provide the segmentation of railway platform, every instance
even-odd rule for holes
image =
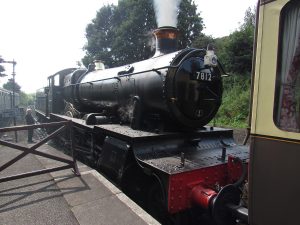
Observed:
[[[2,225],[111,225],[138,225],[151,224],[155,225],[159,223],[131,200],[111,183],[95,170],[79,162],[78,166],[81,176],[75,176],[71,169],[10,181],[0,183],[0,220]],[[34,155],[28,155],[10,167],[0,173],[0,177],[8,176],[29,171],[51,168],[54,166],[60,166],[60,162]],[[19,153],[12,148],[6,147],[0,145],[0,165],[17,156]],[[39,151],[68,159],[72,158],[46,144],[38,148]],[[20,144],[29,145],[24,142]]]

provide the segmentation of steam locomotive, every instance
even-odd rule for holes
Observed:
[[[248,148],[236,145],[233,139],[233,130],[206,126],[213,118],[221,105],[222,97],[222,77],[225,73],[212,49],[186,49],[177,51],[177,29],[170,27],[162,27],[154,31],[156,39],[156,53],[152,58],[121,67],[106,69],[101,62],[90,66],[87,70],[71,68],[63,70],[49,77],[49,86],[37,93],[36,114],[41,122],[72,120],[75,126],[76,144],[77,152],[93,162],[95,166],[111,176],[127,195],[140,196],[141,203],[157,218],[173,221],[174,217],[180,224],[192,224],[191,217],[187,215],[192,211],[209,213],[217,225],[236,224],[236,219],[247,220],[247,209],[240,204],[240,198],[242,194],[247,173]]]

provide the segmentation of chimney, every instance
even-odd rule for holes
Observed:
[[[166,54],[173,52],[175,52],[177,49],[177,43],[178,29],[174,28],[176,27],[167,26],[163,26],[165,27],[161,27],[155,30],[154,31],[153,33],[156,39],[156,51],[153,57],[156,57],[161,55]]]

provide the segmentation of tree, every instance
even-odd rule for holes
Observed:
[[[248,75],[251,73],[252,63],[253,48],[253,44],[255,25],[255,13],[249,8],[245,14],[244,22],[238,30],[229,35],[229,36],[224,44],[224,47],[221,54],[223,63],[224,63],[226,70],[232,73],[243,75]]]
[[[247,119],[249,114],[250,92],[250,76],[252,65],[253,44],[255,20],[255,13],[249,8],[245,13],[244,21],[239,28],[228,36],[211,40],[209,37],[199,37],[194,44],[203,44],[210,40],[215,46],[215,51],[220,61],[225,68],[225,71],[233,75],[223,79],[223,84],[224,90],[222,100],[222,104],[215,118],[215,122],[220,126],[239,127],[247,127]]]
[[[35,93],[27,94],[24,92],[20,91],[20,106],[27,107],[29,105],[33,105],[34,103]]]
[[[0,66],[0,77],[3,76],[5,76],[3,73],[5,70],[3,66],[1,64]]]
[[[192,44],[192,47],[197,48],[199,48],[206,49],[208,44],[213,44],[215,47],[216,42],[214,38],[212,36],[208,36],[204,34],[200,34],[195,40]]]
[[[117,24],[116,22],[114,28],[115,34],[112,45],[114,56],[115,65],[122,65],[146,59],[150,57],[153,53],[150,42],[152,37],[150,31],[154,30],[156,27],[155,17],[153,8],[152,1],[146,0],[122,0],[124,1],[119,1],[119,5],[116,9],[114,17],[115,21],[123,21]]]
[[[250,7],[246,10],[244,18],[244,21],[241,27],[242,28],[251,27],[255,27],[256,21],[256,10],[254,7],[253,11]]]
[[[202,31],[204,26],[203,19],[201,18],[199,13],[197,13],[197,7],[194,2],[195,1],[189,0],[182,0],[181,4],[180,5],[180,10],[178,16],[178,28],[181,32],[181,34],[179,40],[179,47],[180,49],[188,47],[190,47],[195,39],[200,35]]]
[[[146,0],[121,0],[117,6],[109,5],[102,7],[98,12],[95,19],[87,26],[86,31],[87,44],[85,45],[86,55],[83,60],[84,66],[96,59],[105,60],[105,64],[111,67],[127,64],[149,58],[153,55],[154,51],[152,44],[152,31],[157,28],[152,1]],[[203,28],[203,24],[202,19],[196,11],[196,6],[192,0],[182,0],[179,9],[178,27],[180,31],[181,35],[179,39],[179,47],[184,48],[191,45],[196,36],[200,34]]]
[[[86,66],[95,59],[100,59],[110,66],[112,66],[111,62],[113,62],[111,51],[112,45],[112,41],[113,31],[112,27],[114,27],[113,22],[113,11],[115,10],[115,6],[111,5],[108,5],[101,8],[97,13],[96,18],[93,19],[91,24],[86,27],[86,37],[88,42],[84,48],[87,54],[82,60],[84,65]]]
[[[2,73],[6,70],[5,69],[1,64],[0,66],[0,77],[2,77],[6,75],[4,74]],[[1,55],[0,56],[0,63],[2,63],[4,61]]]
[[[7,83],[3,84],[3,88],[7,89],[8,90],[13,91],[14,83],[13,85],[13,80],[11,79],[9,79]],[[15,87],[14,91],[17,93],[19,93],[21,89],[21,86],[19,85],[15,82]]]

